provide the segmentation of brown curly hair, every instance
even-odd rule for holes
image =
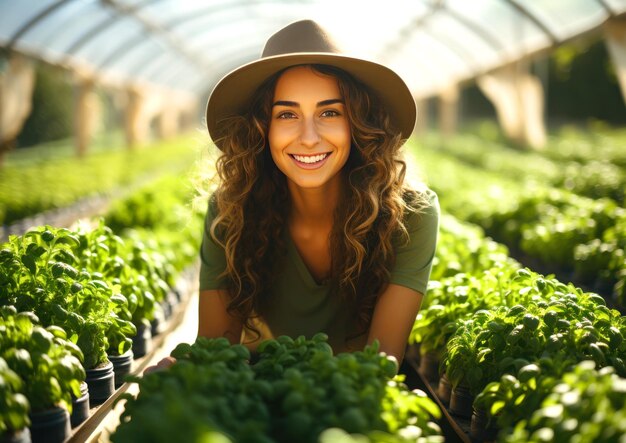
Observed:
[[[342,70],[326,65],[309,65],[314,71],[337,79],[350,124],[352,139],[350,155],[342,172],[343,184],[340,199],[334,214],[334,224],[330,237],[331,270],[329,280],[331,291],[340,295],[353,310],[357,326],[354,337],[367,331],[378,295],[387,287],[395,258],[395,246],[409,239],[404,223],[409,212],[419,211],[428,205],[426,194],[408,188],[404,183],[406,165],[400,156],[400,148],[403,142],[385,110],[367,87]],[[210,229],[211,237],[225,249],[226,268],[222,275],[230,296],[228,311],[242,321],[246,328],[258,334],[252,323],[254,316],[262,316],[270,300],[269,292],[275,264],[286,251],[285,237],[291,205],[285,176],[272,161],[267,139],[274,88],[283,70],[270,77],[257,91],[247,114],[223,122],[226,126],[221,144],[223,152],[216,162],[220,183],[212,198],[216,216]]]

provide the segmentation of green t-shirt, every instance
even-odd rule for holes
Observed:
[[[275,276],[274,285],[270,290],[271,305],[263,319],[256,320],[255,325],[261,333],[261,338],[257,341],[282,335],[311,337],[318,332],[325,332],[329,337],[329,342],[334,349],[355,349],[362,348],[366,337],[362,336],[346,345],[346,338],[353,329],[351,316],[338,296],[332,296],[328,285],[316,283],[297,250],[290,236],[286,235],[287,251],[280,264],[276,268],[279,274]],[[419,213],[411,213],[407,219],[406,225],[410,238],[408,244],[396,247],[396,262],[390,277],[390,283],[405,286],[425,295],[432,265],[437,240],[439,217],[439,206],[437,196],[433,191],[427,190],[431,205]],[[200,290],[218,289],[223,286],[218,278],[225,268],[225,258],[223,249],[211,238],[209,230],[215,214],[209,209],[205,221],[204,234],[201,247]]]

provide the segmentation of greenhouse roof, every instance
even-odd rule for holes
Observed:
[[[197,93],[209,90],[227,71],[258,57],[267,38],[282,26],[302,18],[314,18],[335,34],[339,42],[351,53],[384,63],[401,73],[417,97],[430,95],[452,83],[463,81],[547,49],[576,37],[599,30],[606,19],[626,13],[626,0],[387,0],[383,1],[351,0],[22,0],[0,0],[0,46],[83,72],[96,73],[101,79],[124,83],[148,82]]]

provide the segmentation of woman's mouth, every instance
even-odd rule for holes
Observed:
[[[331,154],[331,152],[318,154],[312,155],[288,154],[293,159],[295,164],[300,167],[304,169],[316,169],[322,166]]]

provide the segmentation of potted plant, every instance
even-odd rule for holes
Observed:
[[[30,409],[30,405],[27,398],[22,394],[23,384],[22,379],[13,371],[9,367],[4,359],[0,356],[0,442],[7,443],[28,443],[31,441],[29,428],[30,422],[28,415]]]
[[[595,369],[596,365],[593,361],[584,361],[579,363],[570,371],[565,373],[559,381],[548,392],[528,419],[522,419],[503,440],[508,443],[518,443],[531,441],[531,437],[545,441],[619,441],[626,433],[624,411],[626,411],[626,379],[619,377],[610,366],[599,370]]]
[[[36,316],[19,313],[14,316],[2,317],[1,324],[4,332],[3,336],[2,357],[8,366],[22,381],[22,389],[30,405],[31,436],[33,441],[63,442],[69,436],[70,429],[69,414],[71,410],[71,394],[80,395],[80,384],[85,378],[85,373],[80,361],[82,354],[78,347],[36,324]]]

